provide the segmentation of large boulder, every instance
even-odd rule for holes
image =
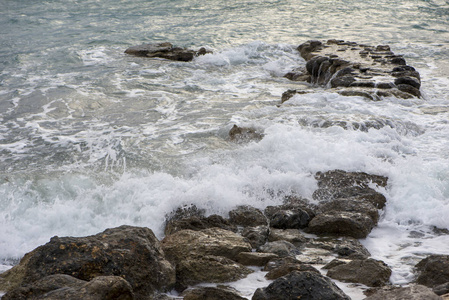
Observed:
[[[365,238],[371,231],[375,225],[372,219],[363,213],[338,211],[331,211],[329,212],[320,214],[311,220],[307,229],[308,232],[320,235],[329,235],[346,236],[356,238]]]
[[[199,55],[203,55],[209,52],[205,48],[201,48],[197,51],[189,49],[178,47],[174,47],[170,42],[166,42],[162,43],[144,44],[130,47],[124,51],[128,54],[141,57],[162,58],[170,60],[181,61],[190,61],[194,58]]]
[[[282,240],[286,241],[291,243],[297,247],[301,247],[302,246],[307,242],[307,238],[297,229],[279,229],[271,228],[269,233],[268,240],[270,242]]]
[[[340,40],[328,40],[327,42],[315,41],[309,41],[298,46],[298,51],[306,61],[306,68],[296,68],[284,76],[290,79],[298,81],[306,81],[314,84],[333,88],[336,92],[344,96],[362,96],[372,100],[379,100],[383,97],[392,96],[406,99],[421,96],[420,90],[421,82],[419,73],[412,66],[407,66],[404,58],[393,53],[388,45],[369,46]],[[293,96],[297,91],[289,91],[289,97]],[[287,96],[283,96],[283,102],[287,100]],[[305,92],[300,90],[297,92]]]
[[[345,294],[328,278],[314,272],[303,272],[293,271],[287,275],[277,279],[265,288],[261,288],[257,289],[252,298],[252,300],[295,300],[299,299],[320,300],[338,300],[342,299],[349,300],[351,299]]]
[[[297,255],[301,253],[299,249],[294,245],[293,244],[283,240],[278,240],[280,241],[269,242],[261,246],[257,249],[258,252],[267,253],[273,253],[281,257],[293,256]]]
[[[236,227],[230,224],[227,220],[222,217],[218,215],[212,215],[207,217],[203,216],[189,216],[182,218],[173,218],[167,221],[166,226],[164,231],[165,235],[170,235],[181,230],[188,229],[197,231],[209,228],[218,227],[227,230],[236,231]]]
[[[223,256],[235,260],[237,256],[240,252],[249,252],[252,248],[250,244],[241,236],[233,232],[219,228],[210,228],[199,231],[187,230],[182,230],[175,233],[164,238],[161,243],[163,249],[166,254],[167,258],[176,263],[189,256],[194,255],[206,255]]]
[[[268,239],[268,236],[270,231],[268,226],[259,226],[255,227],[246,227],[242,229],[241,235],[246,238],[253,248],[257,248],[266,243]]]
[[[338,211],[353,212],[365,214],[371,218],[374,224],[378,223],[379,216],[379,212],[375,206],[371,203],[350,198],[345,198],[341,199],[337,199],[330,201],[322,203],[319,207],[320,211],[325,212]]]
[[[29,284],[16,288],[12,290],[2,297],[3,300],[19,300],[34,299],[57,300],[70,300],[74,299],[93,300],[133,300],[134,296],[130,284],[124,279],[118,276],[100,276],[96,277],[89,282],[75,278],[68,275],[59,274],[48,276]]]
[[[310,239],[305,245],[305,247],[310,248],[317,248],[327,250],[342,257],[358,257],[358,258],[371,256],[368,250],[361,244],[359,240],[349,237],[336,238],[328,237],[320,237],[322,238]]]
[[[327,276],[334,279],[345,282],[358,283],[364,284],[371,287],[378,287],[387,284],[391,275],[391,270],[384,262],[368,258],[369,259],[356,259],[344,264],[339,264],[329,269]]]
[[[122,226],[116,228],[108,229],[101,233],[85,237],[54,237],[46,244],[35,249],[24,256],[18,265],[0,275],[4,284],[0,290],[6,290],[35,281],[52,274],[67,274],[82,280],[89,281],[98,276],[104,276],[113,275],[125,278],[131,286],[137,299],[142,299],[152,294],[156,291],[169,289],[175,284],[175,271],[170,262],[165,259],[164,253],[157,238],[150,229],[142,227]]]
[[[449,255],[430,255],[422,260],[416,265],[416,269],[418,273],[418,276],[416,280],[418,284],[424,285],[432,288],[445,283],[449,282]]]
[[[430,288],[420,285],[411,285],[406,287],[388,286],[382,288],[377,290],[372,294],[364,300],[384,300],[388,299],[403,300],[441,300],[442,298],[435,294]]]
[[[264,226],[268,225],[268,221],[264,214],[258,209],[251,206],[243,205],[245,206],[239,206],[229,212],[229,223],[240,226],[249,226],[253,227],[260,226]]]

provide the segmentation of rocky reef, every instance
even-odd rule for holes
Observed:
[[[132,46],[125,50],[125,53],[128,54],[141,57],[160,58],[177,61],[185,61],[185,62],[193,60],[194,57],[208,53],[211,53],[202,47],[198,51],[174,46],[168,42],[164,42],[165,43],[144,44],[136,46]]]
[[[365,237],[377,223],[380,209],[384,207],[386,199],[375,187],[387,187],[388,178],[361,172],[347,172],[340,169],[315,174],[318,188],[314,194],[318,204],[294,195],[285,197],[284,203],[276,206],[268,206],[263,211],[251,206],[239,206],[229,212],[225,217],[216,215],[206,216],[204,211],[195,206],[181,207],[167,216],[165,239],[158,241],[150,229],[141,227],[121,226],[87,237],[54,237],[46,244],[37,248],[24,256],[18,265],[0,275],[0,290],[7,292],[2,299],[169,299],[181,297],[185,299],[246,299],[244,295],[225,284],[244,278],[259,268],[266,272],[267,286],[256,290],[252,299],[351,299],[330,279],[373,287],[367,291],[369,299],[394,299],[400,297],[411,299],[441,299],[435,292],[441,295],[449,292],[449,279],[447,271],[448,256],[430,256],[417,265],[418,283],[409,287],[393,287],[388,283],[392,271],[384,262],[370,258],[370,254],[357,239]],[[175,288],[182,296],[171,296],[165,292]],[[221,284],[214,287],[195,286],[201,283]]]
[[[371,100],[379,100],[383,97],[392,96],[405,99],[421,96],[420,89],[421,84],[420,75],[412,66],[408,66],[403,56],[394,54],[388,45],[371,46],[340,40],[329,40],[325,42],[317,41],[309,41],[299,45],[297,49],[306,62],[306,68],[297,68],[286,74],[285,77],[295,81],[305,81],[312,84],[329,88],[344,96],[362,96]],[[283,103],[297,93],[303,93],[308,92],[303,90],[288,90],[282,97]]]

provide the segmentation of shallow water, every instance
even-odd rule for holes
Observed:
[[[388,176],[390,185],[383,191],[388,201],[378,227],[363,241],[375,258],[382,259],[393,268],[392,283],[406,283],[413,279],[412,266],[428,253],[449,253],[449,237],[432,232],[432,226],[449,229],[449,31],[449,3],[444,1],[242,1],[170,1],[36,1],[0,1],[0,258],[5,269],[26,253],[55,235],[83,236],[124,224],[150,227],[161,238],[165,215],[178,206],[194,204],[212,213],[226,214],[235,205],[250,204],[260,208],[281,201],[283,195],[296,194],[310,198],[316,187],[313,173],[337,168],[349,171],[360,171]],[[342,97],[318,86],[314,94],[298,95],[279,107],[282,92],[300,85],[281,76],[305,62],[294,49],[306,40],[335,38],[371,44],[388,44],[421,73],[423,99],[404,100],[392,98],[373,103],[357,97]],[[194,48],[205,47],[215,52],[188,63],[131,57],[123,53],[128,46],[161,41]],[[256,127],[266,135],[260,142],[234,144],[226,137],[233,124]],[[363,132],[352,127],[321,126],[325,121],[380,122],[388,126]]]

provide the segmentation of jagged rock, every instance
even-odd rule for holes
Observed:
[[[403,98],[420,97],[420,90],[421,83],[419,74],[412,66],[407,66],[404,58],[393,53],[388,45],[380,45],[375,47],[337,40],[328,40],[327,42],[315,41],[309,41],[299,45],[297,49],[306,61],[306,69],[297,68],[285,75],[286,78],[297,81],[301,80],[324,86],[329,86],[339,93],[346,96],[362,96],[372,100],[379,100],[383,97],[392,96]],[[282,102],[286,101],[297,92],[305,92],[292,90],[287,94],[283,95]]]
[[[436,294],[441,296],[442,295],[449,294],[449,282],[446,282],[446,283],[438,285],[432,288],[435,293]]]
[[[256,250],[259,252],[268,253],[272,253],[276,254],[280,257],[293,256],[299,254],[300,254],[300,250],[292,244],[286,241],[280,240],[282,241],[279,241],[269,242],[261,246]]]
[[[100,276],[96,277],[89,282],[75,278],[68,275],[59,274],[48,276],[29,284],[13,289],[1,298],[7,300],[43,299],[48,300],[70,300],[74,299],[97,300],[131,300],[135,298],[130,285],[125,279],[118,276]]]
[[[323,265],[323,269],[331,269],[337,266],[349,263],[352,260],[348,259],[335,259],[325,265],[324,267]]]
[[[257,129],[245,127],[240,127],[234,124],[229,133],[230,140],[234,142],[241,143],[253,141],[260,141],[264,136],[265,135],[257,130]]]
[[[142,299],[158,290],[170,289],[175,283],[175,269],[165,258],[164,253],[156,237],[150,229],[142,227],[121,226],[117,228],[108,229],[101,233],[86,237],[52,237],[50,242],[26,254],[18,265],[0,275],[9,287],[1,286],[0,290],[6,290],[38,280],[49,275],[58,274],[67,274],[83,280],[90,280],[98,276],[114,275],[123,277],[130,283],[137,299]]]
[[[416,280],[417,283],[423,285],[430,287],[434,287],[449,282],[449,255],[431,255],[421,260],[415,267],[418,273],[418,276]]]
[[[184,300],[225,300],[223,299],[230,300],[243,300],[247,299],[241,296],[235,291],[229,288],[209,287],[197,287],[197,288],[186,290],[182,295]]]
[[[223,256],[235,260],[237,256],[240,252],[250,252],[252,248],[250,244],[241,236],[233,232],[219,228],[210,228],[199,231],[187,230],[182,230],[164,238],[161,243],[163,249],[168,259],[176,263],[192,255],[204,255]]]
[[[268,238],[268,241],[271,242],[275,241],[284,240],[291,243],[297,247],[301,247],[303,244],[307,242],[307,238],[297,229],[279,229],[271,228],[270,231]]]
[[[206,48],[201,48],[197,51],[192,50],[184,48],[174,47],[170,42],[163,42],[165,43],[145,44],[130,47],[124,51],[125,53],[136,56],[142,57],[146,57],[155,58],[153,57],[161,58],[178,61],[191,61],[194,57],[205,54],[211,52],[204,49]]]
[[[427,287],[420,285],[412,285],[407,287],[387,286],[377,290],[371,295],[364,299],[367,300],[384,300],[388,299],[403,300],[441,300],[442,298],[435,294],[432,290]]]
[[[246,238],[253,248],[257,248],[263,245],[267,242],[269,233],[269,229],[268,226],[259,226],[255,227],[245,227],[242,231],[241,235]]]
[[[181,230],[188,229],[197,231],[209,228],[218,227],[227,230],[233,231],[237,231],[237,228],[229,223],[226,219],[218,215],[212,215],[207,217],[201,216],[192,216],[184,218],[178,219],[170,219],[167,223],[164,231],[165,235],[170,235]]]
[[[365,214],[371,218],[374,224],[377,224],[379,217],[379,212],[373,204],[369,202],[360,201],[349,198],[337,199],[327,202],[322,203],[318,208],[323,212],[342,211],[349,212],[353,212]]]
[[[347,236],[357,238],[365,238],[371,231],[375,225],[371,218],[364,214],[353,212],[340,212],[332,211],[318,215],[309,222],[308,232],[320,235],[326,235]]]
[[[243,226],[249,226],[254,227],[262,225],[268,225],[268,221],[264,214],[258,209],[250,206],[244,205],[245,206],[240,206],[234,209],[229,212],[229,222],[236,225]]]
[[[371,255],[367,249],[356,239],[351,237],[335,238],[324,237],[322,238],[312,239],[308,241],[305,245],[305,247],[310,248],[318,248],[330,251],[342,257],[352,257],[357,258],[368,257]]]
[[[361,283],[371,287],[376,287],[385,285],[388,282],[391,275],[391,269],[383,262],[369,258],[367,259],[356,259],[344,264],[340,264],[333,267],[329,269],[327,276],[334,279],[345,282],[357,283]]]
[[[176,265],[176,269],[177,289],[182,290],[186,288],[187,286],[205,282],[220,283],[238,280],[245,277],[253,271],[230,259],[220,256],[207,255],[199,256],[191,255],[179,261]]]
[[[250,252],[249,252],[240,252],[238,255],[236,261],[244,265],[253,266],[263,266],[265,265],[271,260],[278,257],[278,255],[273,253]]]
[[[252,298],[252,300],[281,300],[279,299],[288,300],[305,299],[316,300],[338,300],[342,299],[349,300],[350,298],[346,295],[328,278],[313,272],[303,272],[293,271],[287,275],[277,279],[265,288],[261,288],[257,289]]]

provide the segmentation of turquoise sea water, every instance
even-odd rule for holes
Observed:
[[[449,237],[434,235],[432,227],[449,228],[449,1],[274,1],[36,1],[0,0],[0,262],[5,269],[26,253],[55,235],[79,236],[96,233],[109,227],[127,224],[150,227],[161,237],[165,214],[180,205],[192,204],[223,215],[235,205],[250,204],[260,208],[280,202],[282,195],[294,193],[310,198],[316,187],[313,173],[335,168],[381,174],[391,178],[385,192],[388,202],[378,226],[364,242],[375,258],[384,259],[393,269],[393,283],[406,283],[413,279],[412,267],[417,260],[429,253],[449,253]],[[343,97],[318,86],[314,94],[300,95],[278,107],[282,92],[300,85],[282,77],[286,72],[305,63],[294,48],[307,40],[335,38],[375,45],[388,44],[421,73],[423,99],[404,100],[391,98],[372,103],[357,97]],[[128,46],[165,41],[191,48],[206,47],[214,52],[188,63],[131,57],[123,53]],[[392,126],[366,132],[338,127],[321,128],[313,125],[327,120],[358,122],[386,119]],[[265,133],[263,141],[240,144],[230,142],[226,135],[233,124],[256,127]],[[272,190],[280,191],[279,197],[270,197]]]

